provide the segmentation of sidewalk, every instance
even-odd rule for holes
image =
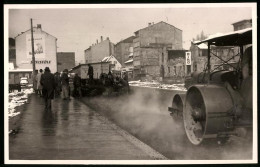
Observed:
[[[34,94],[32,94],[24,109],[19,133],[14,136],[9,136],[9,159],[12,160],[139,160],[162,159],[166,158],[148,146],[132,136],[109,121],[104,117],[100,115],[81,102],[76,99],[66,101],[59,98],[54,99],[52,103],[52,112],[48,112],[44,111],[44,100]]]

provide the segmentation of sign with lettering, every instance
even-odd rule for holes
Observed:
[[[41,34],[34,34],[34,54],[36,59],[39,58],[45,58],[45,36]],[[27,58],[32,58],[32,47],[31,34],[27,34],[26,37],[27,54]]]
[[[191,52],[186,52],[186,65],[191,65]]]
[[[50,64],[52,62],[49,60],[35,60],[35,64]],[[31,63],[32,65],[32,60]]]

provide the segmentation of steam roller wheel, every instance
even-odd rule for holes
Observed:
[[[176,94],[173,99],[172,103],[172,107],[175,111],[174,115],[177,115],[175,116],[182,119],[183,117],[183,108],[185,101],[185,94]]]
[[[216,139],[222,137],[227,137],[228,132],[233,130],[232,126],[230,126],[230,121],[233,119],[227,113],[232,109],[233,105],[232,99],[228,92],[224,87],[217,85],[196,85],[189,88],[186,95],[185,105],[184,107],[183,116],[185,131],[191,143],[195,145],[199,145],[206,139],[210,139],[214,138]]]

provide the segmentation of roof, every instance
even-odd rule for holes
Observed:
[[[206,39],[199,42],[193,44],[199,45],[199,44],[207,42],[213,44],[211,45],[220,46],[238,46],[250,44],[252,43],[252,28],[247,28],[242,30],[230,32],[229,33],[221,34],[212,35]]]
[[[196,46],[200,49],[208,49],[208,45],[204,43],[202,43]],[[195,44],[199,42],[202,42],[200,41],[192,41],[193,44]]]
[[[135,33],[141,30],[143,30],[147,28],[149,28],[158,24],[163,23],[171,26],[181,31],[182,31],[182,30],[174,26],[163,21],[162,21],[160,22],[159,22],[155,24],[153,24],[144,28],[140,29],[136,31],[135,32]]]
[[[110,56],[106,56],[108,57],[104,57],[102,60],[102,62],[108,62],[108,61],[110,58]]]
[[[27,31],[31,31],[31,29],[30,29],[28,30],[27,30],[23,32],[22,33],[22,34],[18,34],[15,38],[17,38],[19,36],[27,32]],[[41,29],[41,31],[55,38],[56,40],[57,38],[56,37],[46,32]],[[33,29],[37,29],[37,27],[33,27]]]
[[[135,36],[131,36],[121,41],[116,44],[117,45],[121,43],[133,43],[133,38],[134,40]]]
[[[125,64],[133,62],[133,59],[129,59],[131,60],[126,60],[128,61],[124,62]]]

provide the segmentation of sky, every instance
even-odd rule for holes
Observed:
[[[207,6],[206,4],[188,5],[177,6],[173,4],[163,6],[133,5],[115,6],[117,5],[89,6],[79,6],[74,7],[63,5],[62,7],[58,6],[31,6],[19,8],[15,7],[15,8],[10,7],[8,12],[9,18],[9,37],[13,38],[22,32],[30,29],[30,19],[33,18],[33,25],[41,24],[42,30],[56,37],[57,39],[57,52],[75,52],[77,63],[83,63],[84,57],[84,50],[96,42],[96,40],[100,41],[100,36],[103,36],[104,39],[108,37],[114,45],[122,40],[134,35],[135,32],[143,28],[147,27],[149,22],[154,22],[154,24],[163,21],[172,25],[182,30],[183,40],[183,49],[189,49],[190,45],[190,41],[203,31],[207,35],[218,33],[223,33],[233,31],[232,23],[245,19],[252,19],[252,8],[235,5],[229,5]]]

